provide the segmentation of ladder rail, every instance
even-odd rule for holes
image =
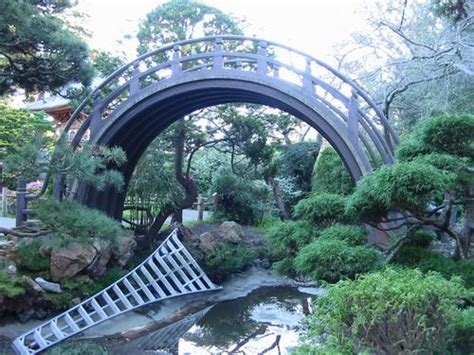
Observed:
[[[66,339],[84,331],[94,326],[130,311],[151,303],[189,294],[220,290],[220,286],[213,284],[197,263],[177,237],[177,228],[170,233],[170,235],[145,260],[125,275],[107,287],[75,306],[16,338],[12,345],[15,351],[21,355],[36,354]]]

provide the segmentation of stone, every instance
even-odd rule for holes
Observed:
[[[11,261],[8,261],[8,266],[6,268],[6,272],[11,276],[16,276],[17,272],[17,267],[15,263],[15,262]]]
[[[21,313],[17,314],[17,317],[20,323],[25,323],[30,320],[34,317],[34,311],[33,309],[29,309]]]
[[[126,234],[122,237],[112,246],[111,251],[112,255],[117,262],[121,267],[125,266],[133,255],[135,249],[137,245],[133,232]]]
[[[81,299],[78,297],[74,298],[73,298],[70,303],[72,305],[70,306],[74,306],[77,305],[81,303]]]
[[[47,281],[40,277],[36,277],[35,281],[43,290],[55,293],[62,293],[62,291],[60,285],[57,283],[55,283]]]
[[[48,314],[47,310],[46,310],[42,308],[39,308],[35,310],[34,314],[37,319],[42,320],[47,318]]]
[[[51,254],[53,249],[51,245],[46,244],[42,244],[39,249],[38,252],[41,257],[49,257]]]
[[[219,235],[222,237],[224,241],[232,242],[233,243],[237,243],[241,242],[244,235],[242,228],[238,223],[231,221],[227,221],[222,223],[218,230]]]
[[[106,241],[95,240],[93,245],[97,252],[96,258],[93,261],[87,268],[87,273],[94,279],[99,279],[105,272],[107,268],[107,265],[111,259],[112,253],[111,243]]]
[[[34,281],[31,277],[27,276],[23,276],[23,281],[25,286],[36,293],[41,293],[43,292],[43,288]]]
[[[72,277],[78,274],[89,266],[95,258],[97,254],[97,250],[91,245],[84,245],[76,243],[69,244],[69,246],[57,249],[53,249],[51,256],[50,270],[53,281],[57,281],[66,278]]]
[[[201,234],[199,238],[200,242],[200,247],[201,249],[209,251],[214,250],[214,247],[215,249],[217,243],[216,238],[214,235],[208,232],[204,232],[206,233]]]

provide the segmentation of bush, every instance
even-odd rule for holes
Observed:
[[[309,223],[304,221],[277,222],[265,235],[269,242],[273,261],[275,261],[273,266],[276,271],[282,274],[293,276],[295,275],[295,271],[293,267],[293,260],[302,247],[306,246],[308,244],[319,235],[318,229]]]
[[[211,192],[217,193],[218,202],[215,208],[214,217],[221,220],[232,220],[244,225],[252,225],[257,224],[263,219],[266,207],[264,202],[269,199],[269,191],[266,185],[242,178],[226,170],[217,173],[214,180]]]
[[[474,287],[474,262],[467,260],[462,260],[454,261],[451,259],[425,249],[419,247],[406,245],[399,252],[393,261],[393,262],[404,266],[408,266],[417,268],[424,272],[435,271],[448,278],[455,276],[459,276],[463,281],[466,288],[470,288]]]
[[[0,270],[0,294],[12,299],[25,294],[27,290],[23,286],[21,282],[15,277],[10,276],[9,274],[4,271]]]
[[[228,242],[221,243],[213,250],[205,255],[203,264],[203,268],[212,281],[217,282],[221,282],[228,278],[232,274],[241,271],[255,258],[255,254],[245,246],[241,244],[236,244]]]
[[[89,243],[92,238],[114,241],[124,233],[120,223],[108,217],[100,211],[83,206],[74,201],[69,200],[59,201],[55,199],[38,200],[37,213],[38,219],[47,227],[51,230],[54,237],[55,242],[64,245],[70,242]]]
[[[346,225],[337,224],[324,229],[321,233],[318,240],[339,240],[344,242],[352,246],[361,246],[366,245],[368,241],[367,234],[366,230],[362,226]]]
[[[355,185],[344,164],[335,149],[331,147],[326,147],[320,154],[314,168],[312,182],[312,193],[327,193],[343,195],[349,195],[353,190]]]
[[[409,241],[406,245],[414,246],[424,248],[428,248],[431,244],[437,237],[435,233],[432,231],[425,229],[417,229],[411,233]]]
[[[300,219],[312,222],[316,225],[325,226],[333,224],[333,223],[342,222],[346,219],[345,217],[346,199],[342,196],[334,194],[323,193],[321,194],[312,194],[307,198],[300,201],[294,208],[294,217]]]
[[[316,299],[314,314],[309,319],[309,336],[325,337],[325,343],[340,352],[349,353],[356,353],[360,352],[397,354],[402,353],[431,353],[435,351],[443,351],[447,336],[447,325],[453,321],[458,311],[458,301],[465,291],[458,279],[447,280],[437,273],[424,274],[418,270],[397,268],[387,268],[381,271],[363,275],[354,281],[345,280],[329,287],[327,296]]]
[[[457,313],[452,323],[450,324],[449,329],[450,334],[448,343],[449,345],[448,349],[453,353],[466,354],[471,353],[474,349],[474,307],[469,307]]]
[[[19,264],[18,266],[22,269],[31,271],[35,272],[49,270],[50,266],[50,256],[46,256],[44,257],[40,255],[40,250],[42,243],[36,240],[29,243],[24,241],[20,242],[18,246],[18,258]]]
[[[367,272],[373,269],[377,266],[379,259],[379,254],[374,248],[359,246],[353,247],[340,240],[328,239],[323,240],[316,240],[302,248],[294,260],[294,267],[298,273],[308,276],[316,280],[323,280],[329,282],[336,282],[345,277],[352,278],[361,273]]]

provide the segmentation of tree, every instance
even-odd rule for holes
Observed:
[[[0,96],[9,93],[20,87],[27,92],[48,90],[55,91],[71,81],[89,83],[92,77],[93,72],[88,60],[88,47],[73,30],[67,28],[65,21],[61,17],[64,12],[72,7],[72,2],[68,0],[54,0],[50,1],[36,0],[15,1],[11,0],[3,0],[0,5]]]
[[[407,228],[403,236],[397,240],[388,252],[388,259],[393,258],[401,246],[407,243],[415,230],[427,226],[452,238],[457,244],[457,257],[467,259],[472,236],[473,203],[470,190],[474,181],[472,171],[473,158],[474,116],[470,115],[438,116],[419,124],[412,134],[400,147],[397,154],[400,161],[391,166],[385,166],[364,178],[357,185],[353,194],[350,198],[349,209],[351,214],[381,230],[398,230],[402,227]],[[457,213],[457,206],[463,206],[466,211],[464,231],[457,230],[453,224],[453,220]]]
[[[472,113],[473,107],[474,44],[473,9],[465,0],[427,1],[381,1],[369,7],[366,13],[368,25],[368,30],[353,34],[353,40],[340,48],[337,55],[343,69],[369,90],[386,115],[402,129],[408,130],[419,120],[440,112],[453,113],[463,111]]]

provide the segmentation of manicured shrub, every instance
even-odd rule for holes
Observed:
[[[275,263],[273,265],[274,269],[279,273],[291,276],[295,276],[295,271],[293,267],[293,260],[302,247],[306,246],[308,244],[319,235],[319,230],[311,224],[305,221],[289,221],[276,223],[273,227],[268,230],[265,236],[269,242],[272,259]]]
[[[339,222],[343,222],[345,219],[346,198],[342,196],[334,194],[323,193],[319,194],[311,194],[309,197],[298,202],[294,209],[294,218],[301,219],[314,223],[315,225],[326,226]]]
[[[361,246],[367,244],[367,233],[365,229],[361,226],[349,225],[336,224],[321,231],[319,238],[319,240],[339,240],[344,242],[352,246]]]
[[[218,201],[215,207],[214,218],[221,220],[231,220],[244,225],[256,225],[263,219],[266,208],[265,202],[269,199],[270,192],[265,184],[260,183],[242,178],[226,170],[217,173],[213,181],[211,192],[217,194]]]
[[[206,253],[203,263],[203,267],[206,272],[213,282],[221,282],[228,278],[232,274],[243,270],[255,258],[255,254],[250,249],[243,245],[226,242],[221,244],[220,244],[210,252]]]
[[[74,201],[69,200],[59,201],[55,199],[46,199],[38,202],[37,211],[37,217],[43,224],[51,230],[56,243],[65,244],[70,242],[89,243],[94,238],[112,241],[124,234],[120,223],[110,218],[98,210],[91,209],[81,205]]]
[[[294,260],[294,268],[298,273],[312,278],[316,280],[323,280],[329,282],[336,282],[345,277],[352,278],[361,273],[367,272],[375,268],[379,261],[379,254],[374,248],[359,246],[353,247],[340,240],[330,239],[319,240],[318,239],[305,246],[298,254]]]
[[[326,147],[320,154],[314,168],[312,182],[312,193],[327,193],[343,195],[349,195],[353,190],[355,185],[344,164],[335,149],[331,147]]]
[[[19,262],[18,266],[22,269],[30,271],[42,271],[49,270],[50,266],[50,262],[51,258],[48,256],[41,256],[40,250],[42,243],[36,240],[29,242],[21,241],[18,246],[18,256]]]
[[[435,271],[448,278],[455,276],[460,277],[463,281],[465,286],[468,288],[474,287],[474,263],[469,260],[462,260],[454,261],[451,259],[444,256],[419,247],[406,245],[399,252],[393,261],[396,264],[417,268],[424,272]]]
[[[329,287],[327,296],[316,299],[314,312],[308,321],[308,337],[322,337],[326,345],[335,349],[337,353],[357,353],[361,352],[397,354],[404,353],[422,353],[443,352],[448,336],[447,327],[455,318],[458,311],[458,301],[465,291],[458,279],[448,280],[436,273],[423,274],[420,270],[397,268],[387,268],[383,270],[363,275],[354,281],[345,280]]]

